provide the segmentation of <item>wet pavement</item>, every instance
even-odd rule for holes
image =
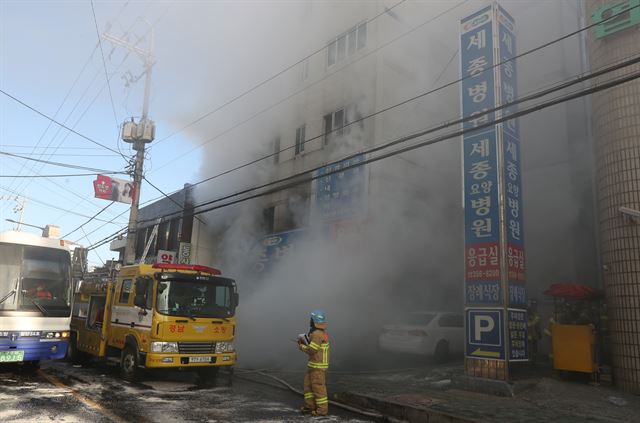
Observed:
[[[24,371],[17,366],[0,366],[0,421],[5,422],[175,422],[296,422],[309,421],[309,417],[299,414],[297,410],[302,400],[295,394],[279,387],[256,383],[240,377],[234,378],[233,386],[215,386],[208,388],[198,386],[195,375],[188,372],[173,372],[168,375],[146,374],[143,383],[129,383],[119,378],[117,366],[95,362],[88,366],[74,366],[65,362],[51,362],[42,365],[41,370],[34,372]],[[330,417],[316,421],[346,422],[361,422],[372,421],[365,417],[336,409]]]
[[[512,397],[503,397],[466,390],[454,382],[464,374],[462,361],[438,365],[433,363],[401,369],[402,364],[419,364],[398,356],[395,370],[348,371],[343,368],[335,371],[330,370],[327,376],[327,384],[330,395],[338,394],[343,400],[349,397],[339,395],[345,392],[356,393],[390,402],[428,410],[434,416],[457,416],[462,421],[487,422],[491,423],[506,422],[536,423],[549,421],[568,423],[598,422],[607,423],[640,423],[640,396],[623,392],[611,386],[602,385],[596,386],[589,384],[589,377],[560,377],[548,366],[542,365],[519,375],[519,380],[527,383],[527,387]],[[269,374],[283,379],[295,386],[299,385],[302,372],[273,370]]]

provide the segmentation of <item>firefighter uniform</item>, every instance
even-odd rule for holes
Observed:
[[[326,386],[326,371],[329,366],[329,338],[324,321],[324,313],[322,321],[315,322],[312,315],[312,328],[309,334],[309,344],[299,343],[299,348],[308,355],[307,371],[304,380],[304,393],[305,405],[302,411],[310,411],[315,415],[319,415],[323,416],[328,414],[328,403],[329,403]]]

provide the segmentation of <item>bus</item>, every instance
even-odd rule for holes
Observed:
[[[72,287],[71,252],[65,241],[22,232],[9,231],[0,233],[0,363],[21,363],[36,369],[41,360],[61,359],[65,356],[68,344],[71,309]]]

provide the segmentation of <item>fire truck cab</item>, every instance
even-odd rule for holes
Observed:
[[[179,368],[197,370],[201,379],[211,380],[223,365],[231,372],[236,360],[236,355],[233,345],[236,324],[235,313],[239,298],[235,281],[222,276],[219,270],[209,267],[196,265],[164,264],[124,266],[113,280],[84,280],[75,293],[68,355],[71,360],[78,362],[87,355],[119,362],[123,379],[132,380],[139,378],[139,368],[156,369]]]

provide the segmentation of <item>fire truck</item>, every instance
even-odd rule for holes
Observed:
[[[84,279],[75,291],[71,322],[68,357],[74,363],[93,357],[118,362],[123,379],[132,381],[141,378],[140,369],[184,369],[197,371],[200,379],[204,381],[214,380],[220,368],[225,368],[231,381],[233,366],[236,362],[236,355],[233,344],[236,326],[235,313],[239,298],[235,281],[222,276],[218,269],[200,265],[166,264],[140,264],[122,267],[113,278]]]

